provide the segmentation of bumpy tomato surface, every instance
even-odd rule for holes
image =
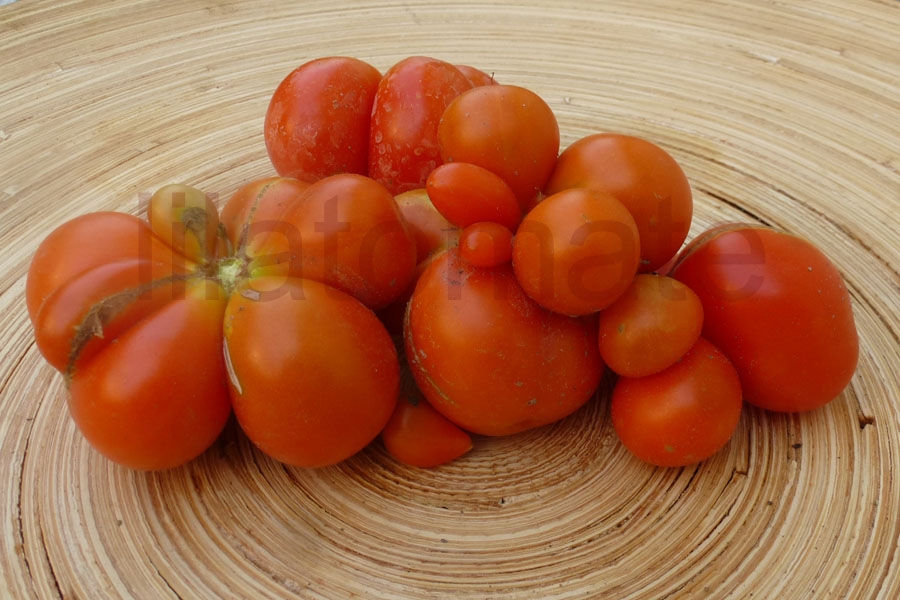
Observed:
[[[542,98],[530,90],[517,86],[497,84],[477,87],[463,93],[450,104],[440,119],[438,134],[441,158],[446,162],[465,162],[480,166],[500,176],[514,191],[523,213],[534,205],[554,168],[559,151],[560,139],[558,123],[552,110]]]
[[[449,103],[461,93],[472,88],[473,83],[453,65],[441,60],[420,56],[413,56],[402,60],[390,68],[384,75],[376,91],[372,112],[368,165],[368,174],[395,195],[424,186],[428,174],[442,162],[437,135],[438,122]]]
[[[638,269],[640,245],[637,227],[629,211],[611,195],[588,188],[577,188],[562,191],[544,199],[525,216],[514,238],[512,260],[517,279],[529,296],[549,310],[572,316],[591,314],[605,308],[627,289]]]
[[[463,261],[452,248],[436,257],[421,276],[409,303],[405,331],[406,355],[417,384],[431,404],[449,419],[467,431],[489,435],[511,434],[550,423],[570,414],[585,404],[594,393],[604,368],[597,347],[596,325],[545,310],[527,296],[518,284],[509,264],[488,270],[476,268]]]
[[[371,115],[375,92],[381,79],[380,71],[367,63],[355,58],[334,56],[315,59],[301,65],[284,78],[272,95],[265,117],[264,129],[266,146],[271,161],[277,174],[311,182],[338,173],[366,174],[368,161],[368,147]]]
[[[709,230],[691,242],[673,266],[671,276],[685,283],[698,294],[704,309],[703,335],[720,348],[737,367],[746,401],[767,409],[790,412],[812,410],[835,399],[850,382],[858,362],[859,342],[849,293],[839,270],[819,249],[803,238],[768,228],[743,224],[732,224]]]
[[[626,206],[636,220],[641,242],[641,272],[651,272],[663,265],[676,254],[685,240],[690,228],[693,212],[692,194],[689,182],[680,166],[670,154],[654,143],[638,137],[614,133],[600,133],[581,138],[566,148],[560,155],[544,191],[548,195],[574,187],[589,187],[602,190],[614,196]]]
[[[634,378],[622,377],[616,381],[612,396],[611,415],[613,426],[623,444],[640,459],[658,466],[672,467],[690,465],[707,459],[724,447],[732,436],[740,418],[742,403],[740,382],[734,367],[721,351],[705,339],[700,338],[682,359],[667,369],[652,375]]]

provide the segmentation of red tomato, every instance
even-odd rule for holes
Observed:
[[[402,391],[390,419],[381,433],[382,442],[389,454],[402,463],[419,468],[435,467],[449,462],[467,453],[473,446],[472,437],[434,409],[416,388]]]
[[[495,267],[508,263],[512,257],[513,233],[506,227],[496,222],[478,222],[470,225],[463,229],[459,237],[458,251],[461,258],[472,266],[486,268]]]
[[[641,272],[651,272],[663,265],[678,252],[690,229],[693,211],[692,192],[688,181],[680,166],[669,153],[651,142],[637,137],[613,133],[599,133],[579,139],[562,152],[545,187],[545,193],[549,195],[574,187],[589,187],[605,191],[620,200],[633,215],[639,231],[641,246]]]
[[[682,357],[695,344],[701,333],[703,322],[703,308],[699,298],[692,290],[682,283],[669,277],[650,274],[641,274],[636,276],[628,289],[599,315],[599,343],[601,355],[608,367],[620,375],[635,377],[649,375],[669,367]]]
[[[250,258],[249,269],[254,276],[268,275],[287,276],[321,281],[352,294],[372,309],[378,309],[388,305],[402,294],[412,279],[417,261],[415,239],[405,223],[393,196],[382,186],[368,177],[351,174],[339,174],[320,180],[306,188],[301,195],[289,203],[272,228],[261,228],[244,249]]]
[[[742,403],[740,381],[734,368],[725,355],[707,340],[700,338],[683,358],[672,366],[655,374],[638,378],[620,377],[615,384],[611,404],[611,418],[616,433],[626,448],[643,461],[659,466],[673,467],[690,465],[707,459],[724,447],[731,438],[740,418]]]
[[[230,198],[221,211],[220,221],[225,228],[227,237],[234,251],[241,252],[251,239],[258,235],[279,231],[284,228],[283,217],[288,205],[294,202],[309,186],[308,182],[285,177],[270,177],[252,181],[244,185]]]
[[[456,67],[473,85],[475,87],[486,85],[493,85],[497,83],[492,75],[474,67],[467,65],[461,65],[457,64]]]
[[[224,318],[225,347],[232,401],[236,417],[243,431],[265,453],[283,462],[296,466],[315,467],[337,463],[356,453],[377,437],[391,415],[399,390],[399,365],[393,341],[374,313],[350,295],[316,281],[281,277],[257,277],[250,280],[229,299]]]
[[[459,227],[449,222],[434,206],[425,188],[419,188],[397,195],[395,199],[403,216],[413,235],[416,242],[417,254],[417,262],[421,263],[434,253],[456,244],[459,234]]]
[[[817,247],[800,237],[760,226],[733,224],[710,230],[699,236],[684,250],[671,271],[671,276],[685,283],[698,294],[705,311],[703,335],[720,348],[734,364],[740,376],[746,401],[766,409],[790,412],[812,410],[838,397],[853,377],[858,359],[859,345],[850,296],[839,270]]]
[[[352,173],[365,174],[367,170],[370,122],[375,92],[381,78],[380,72],[372,66],[358,59],[346,57],[326,57],[309,61],[291,72],[275,89],[266,113],[264,129],[267,152],[276,171],[280,175],[312,182],[337,173]]]
[[[433,58],[414,56],[398,62],[386,72],[377,89],[372,110],[368,165],[368,175],[381,183],[394,195],[424,186],[428,174],[442,162],[437,137],[438,123],[447,105],[462,92],[472,88],[472,83],[452,64]]]
[[[68,406],[72,417],[87,440],[104,455],[116,462],[135,469],[158,470],[178,466],[201,454],[216,440],[231,413],[222,354],[222,313],[226,298],[220,287],[195,280],[182,298],[175,299],[122,333],[89,361],[84,361],[70,378]]]
[[[217,209],[212,199],[199,190],[178,184],[170,184],[159,189],[150,198],[148,209],[148,220],[153,231],[161,240],[195,263],[207,263],[214,261],[221,249],[220,244],[225,238],[220,233]]]
[[[607,307],[627,289],[637,271],[640,245],[636,225],[628,210],[612,196],[589,188],[573,188],[547,197],[526,215],[513,240],[513,265],[517,279],[528,295],[547,309],[573,316],[590,314]]]
[[[433,407],[461,428],[474,433],[489,435],[506,435],[547,424],[567,416],[585,404],[594,394],[603,370],[597,343],[596,325],[545,310],[532,301],[518,285],[509,265],[480,270],[465,262],[451,249],[437,256],[421,275],[410,302],[404,331],[406,355],[417,384]]]
[[[490,221],[500,224],[515,232],[523,216],[515,194],[502,178],[488,170],[473,164],[461,162],[451,162],[437,167],[426,179],[426,188],[428,195],[436,209],[452,223],[460,227],[465,227],[477,222]]]
[[[560,144],[559,128],[555,115],[543,99],[533,92],[522,87],[507,85],[479,86],[463,93],[449,105],[440,120],[438,131],[441,158],[446,162],[466,162],[480,166],[500,176],[513,190],[523,212],[529,210],[537,200],[555,166]]]

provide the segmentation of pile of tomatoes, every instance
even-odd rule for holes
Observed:
[[[527,88],[499,83],[479,69],[415,55],[382,73],[364,61],[343,56],[311,60],[290,73],[274,91],[266,114],[264,139],[275,173],[242,186],[221,208],[200,190],[181,184],[165,185],[150,198],[146,218],[115,212],[89,213],[62,224],[39,245],[27,277],[26,300],[38,347],[48,362],[66,377],[69,412],[91,445],[117,463],[138,469],[164,469],[183,464],[208,449],[233,414],[242,431],[261,451],[286,464],[315,468],[345,460],[379,438],[395,459],[421,468],[445,463],[469,451],[478,436],[508,435],[549,424],[570,415],[595,397],[605,373],[614,378],[610,403],[612,424],[624,445],[638,457],[655,465],[674,466],[701,462],[722,448],[732,436],[745,402],[776,411],[810,411],[840,395],[855,371],[859,344],[849,295],[839,271],[816,247],[798,236],[738,222],[714,227],[686,243],[693,212],[691,188],[681,168],[664,149],[645,139],[609,132],[586,136],[561,151],[558,121],[545,101]]]

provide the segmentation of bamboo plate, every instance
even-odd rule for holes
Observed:
[[[900,476],[900,363],[898,359],[900,262],[900,4],[892,0],[805,0],[796,3],[689,0],[430,2],[310,0],[301,3],[180,0],[97,2],[21,0],[0,7],[0,231],[2,235],[0,406],[1,517],[0,598],[682,598],[896,598],[900,592]],[[104,208],[138,213],[148,194],[164,183],[183,180],[225,199],[244,182],[270,174],[260,130],[269,95],[287,72],[309,58],[334,54],[357,55],[383,70],[405,55],[422,54],[474,65],[540,93],[558,114],[565,145],[595,130],[622,131],[653,139],[677,157],[692,181],[697,209],[692,234],[727,219],[761,221],[808,237],[821,246],[846,274],[861,334],[862,354],[858,372],[846,393],[823,409],[805,415],[777,415],[747,408],[732,443],[716,457],[697,467],[677,470],[652,469],[631,458],[614,439],[603,397],[562,423],[511,438],[482,440],[468,457],[443,468],[423,471],[398,467],[377,444],[343,465],[315,471],[285,468],[259,454],[232,429],[207,453],[185,468],[158,474],[133,473],[107,463],[85,444],[66,414],[62,379],[40,360],[23,307],[24,274],[36,245],[51,228],[74,215]]]

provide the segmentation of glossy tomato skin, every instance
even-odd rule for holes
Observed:
[[[351,174],[339,174],[317,181],[287,205],[281,216],[268,228],[261,228],[244,249],[251,259],[249,269],[252,276],[273,275],[321,281],[349,293],[374,310],[383,308],[400,296],[412,280],[417,260],[416,240],[406,224],[394,198],[383,186],[366,176]]]
[[[474,223],[464,228],[460,234],[458,246],[458,253],[464,261],[475,267],[489,268],[496,267],[509,263],[512,257],[513,241],[513,234],[507,227],[495,222],[488,221]]]
[[[155,235],[146,221],[130,214],[103,211],[79,216],[64,223],[52,231],[41,243],[32,258],[26,280],[26,304],[29,316],[33,321],[47,297],[63,284],[89,269],[115,261],[156,262],[171,265],[172,272],[185,273],[197,268],[195,264],[166,244]]]
[[[442,162],[437,139],[438,122],[449,103],[464,91],[471,89],[473,84],[453,65],[444,61],[424,56],[411,56],[402,60],[387,70],[378,86],[373,103],[368,161],[368,175],[385,186],[394,195],[424,186],[427,175]]]
[[[544,199],[525,216],[514,237],[512,260],[517,279],[527,294],[546,309],[572,316],[581,316],[594,313],[606,307],[628,288],[638,268],[640,245],[637,227],[629,211],[611,195],[588,188],[575,188],[562,191]]]
[[[80,430],[93,447],[115,462],[134,469],[159,470],[176,467],[198,456],[215,441],[232,412],[225,380],[226,374],[222,351],[222,317],[226,296],[218,285],[200,279],[190,283],[183,296],[173,299],[151,315],[124,331],[91,359],[80,364],[69,376],[69,411]]]
[[[560,139],[558,123],[552,110],[542,98],[530,90],[517,86],[498,84],[480,86],[463,93],[451,103],[441,117],[438,129],[438,138],[442,162],[465,162],[480,166],[500,176],[513,190],[519,202],[522,212],[526,212],[536,203],[554,168],[559,151]]]
[[[703,306],[698,296],[682,282],[666,276],[651,274],[638,274],[624,293],[599,314],[599,343],[601,355],[608,367],[618,374],[631,377],[646,376],[660,371],[674,364],[695,344],[701,333],[703,324]]]
[[[858,360],[859,342],[849,293],[839,270],[819,249],[803,238],[768,228],[744,224],[730,224],[707,231],[686,247],[671,270],[671,276],[685,283],[699,295],[705,311],[703,335],[720,348],[734,364],[740,375],[746,401],[766,409],[787,412],[807,411],[822,406],[840,395],[853,376]]]
[[[418,393],[401,393],[393,412],[381,435],[383,443],[389,454],[401,463],[420,468],[431,468],[450,462],[466,454],[473,446],[472,438],[468,433],[458,427],[437,411]]]
[[[463,228],[474,223],[488,221],[500,224],[513,231],[517,228],[522,219],[522,213],[514,192],[501,177],[482,167],[470,163],[458,162],[451,162],[439,166],[432,171],[426,180],[426,189],[429,197],[437,210],[456,226]]]
[[[243,431],[262,451],[278,460],[295,466],[318,467],[337,463],[355,454],[379,435],[394,409],[399,389],[399,364],[393,340],[374,313],[350,295],[317,281],[277,277],[259,277],[250,280],[230,298],[224,317],[224,331],[231,395],[236,417]]]
[[[493,75],[494,74],[489,74],[480,69],[467,65],[456,64],[456,67],[472,84],[475,87],[486,85],[493,85],[497,83]]]
[[[396,195],[395,200],[406,223],[412,232],[416,243],[417,255],[417,262],[420,263],[433,254],[456,244],[460,231],[459,227],[451,223],[436,209],[425,188],[418,188]]]
[[[723,448],[731,438],[739,421],[742,408],[742,396],[739,378],[732,364],[720,350],[703,338],[699,338],[683,358],[667,369],[651,375],[635,378],[621,377],[615,382],[611,402],[611,420],[620,440],[633,454],[645,462],[664,467],[687,466],[707,459]]]
[[[641,243],[641,272],[651,272],[662,266],[676,254],[685,240],[690,229],[693,213],[693,202],[690,184],[681,167],[670,154],[656,144],[642,138],[616,133],[597,133],[577,140],[561,152],[544,191],[548,195],[573,187],[591,187],[611,194],[624,204],[632,214],[638,227]]]
[[[509,265],[488,269],[478,269],[465,262],[451,249],[435,257],[420,277],[408,306],[404,331],[406,355],[417,384],[431,405],[460,427],[470,432],[487,435],[507,435],[550,423],[569,415],[585,404],[594,394],[603,370],[597,346],[596,326],[543,309],[528,297],[518,284]]]
[[[285,226],[283,216],[288,207],[309,187],[310,183],[292,178],[277,176],[257,179],[243,185],[231,196],[221,211],[220,220],[225,229],[227,238],[234,253],[240,254],[246,252],[249,246],[259,241],[253,239],[257,236],[264,236],[270,233],[282,231]]]
[[[315,59],[301,65],[284,78],[272,95],[265,117],[264,134],[267,151],[274,168],[279,175],[312,182],[337,173],[352,173],[365,174],[367,168],[370,121],[375,92],[381,78],[380,72],[373,66],[356,58],[333,56]]]

